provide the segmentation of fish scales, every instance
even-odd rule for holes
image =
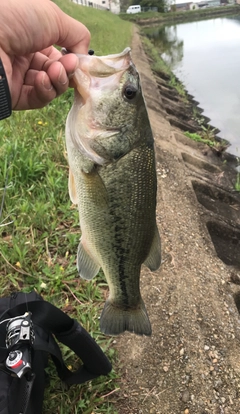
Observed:
[[[85,150],[81,150],[74,139],[73,125],[77,123],[77,116],[84,105],[77,97],[68,118],[66,131],[69,162],[74,186],[70,190],[70,194],[75,193],[75,200],[78,205],[82,235],[78,250],[78,269],[80,276],[86,279],[90,279],[95,276],[101,267],[106,277],[109,288],[109,295],[100,319],[100,327],[102,332],[109,335],[116,335],[126,330],[140,334],[151,335],[151,327],[140,292],[140,272],[141,266],[144,262],[151,270],[155,270],[160,264],[160,240],[156,224],[156,191],[157,187],[153,138],[144,102],[140,91],[134,106],[132,102],[126,116],[126,106],[124,101],[124,111],[120,112],[118,106],[122,104],[122,93],[117,93],[114,101],[115,105],[108,106],[105,100],[103,105],[101,100],[95,106],[95,117],[103,107],[107,117],[102,121],[103,116],[100,112],[101,124],[107,129],[109,124],[115,128],[117,123],[119,128],[115,134],[106,136],[100,134],[92,141],[90,150],[87,157]],[[129,79],[140,89],[138,77],[136,70],[132,65],[123,71],[122,79],[116,81],[116,90],[122,89]],[[106,160],[102,164],[96,161],[91,151]],[[94,117],[94,103],[92,103],[90,116]],[[118,116],[114,117],[114,111],[118,111]]]

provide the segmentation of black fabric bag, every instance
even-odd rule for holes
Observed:
[[[97,377],[101,375],[107,375],[112,369],[111,364],[101,349],[83,327],[79,323],[51,304],[45,301],[35,292],[28,293],[18,292],[8,297],[0,298],[0,414],[41,414],[42,410],[45,382],[45,371],[48,361],[48,355],[50,354],[55,364],[59,377],[69,386],[73,384],[80,384]],[[31,347],[31,363],[33,375],[29,378],[25,375],[20,378],[11,375],[7,373],[5,363],[9,353],[5,343],[6,337],[6,327],[9,319],[25,314],[25,312],[32,312],[31,318],[33,323],[33,328],[35,335],[34,341]],[[54,337],[59,341],[69,347],[81,360],[83,364],[77,371],[73,372],[68,369],[63,361],[60,349]]]

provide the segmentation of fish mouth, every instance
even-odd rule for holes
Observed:
[[[127,47],[121,53],[104,56],[77,55],[79,59],[79,68],[91,76],[96,77],[108,77],[120,71],[128,69],[132,62],[131,55],[131,48]]]
[[[117,54],[113,54],[106,56],[99,56],[83,55],[77,54],[79,61],[78,66],[73,76],[73,80],[75,84],[76,88],[82,99],[84,104],[90,96],[90,87],[94,84],[100,83],[104,85],[104,78],[108,78],[107,82],[109,83],[110,78],[114,75],[119,74],[119,76],[133,65],[131,57],[131,51],[130,47],[126,47],[121,53]]]

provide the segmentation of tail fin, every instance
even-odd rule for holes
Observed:
[[[112,335],[114,336],[123,333],[124,331],[128,331],[134,333],[138,335],[146,335],[150,336],[152,332],[150,323],[144,303],[142,298],[137,308],[128,308],[120,307],[115,305],[109,301],[106,301],[104,308],[101,315],[100,322],[100,331],[106,335]]]

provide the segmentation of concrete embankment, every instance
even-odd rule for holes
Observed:
[[[127,333],[116,339],[116,346],[119,352],[122,375],[119,394],[114,396],[119,414],[234,414],[240,412],[240,286],[240,196],[233,188],[237,173],[232,167],[233,159],[227,156],[225,162],[208,147],[202,144],[198,144],[185,137],[179,128],[170,124],[164,105],[161,84],[152,72],[137,32],[135,32],[133,40],[133,58],[140,73],[144,95],[155,140],[158,181],[158,194],[157,219],[162,241],[162,264],[159,271],[152,273],[145,268],[142,269],[141,289],[152,325],[153,331],[151,338],[139,337]]]

